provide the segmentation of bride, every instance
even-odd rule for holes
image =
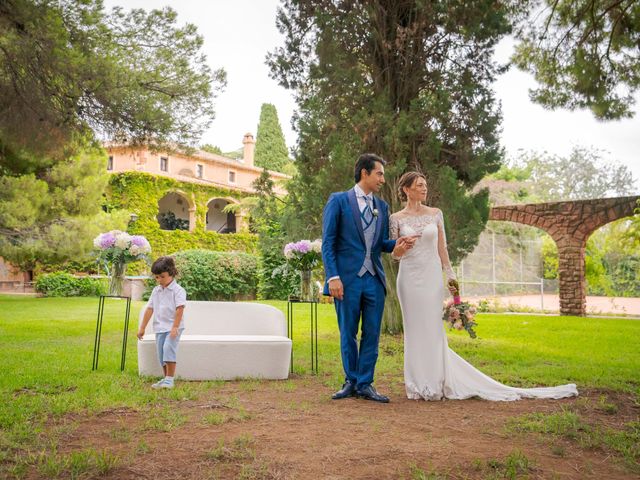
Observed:
[[[442,320],[443,304],[445,293],[442,276],[444,270],[449,280],[455,278],[448,256],[442,212],[438,209],[425,206],[427,191],[426,177],[419,172],[407,172],[400,178],[398,190],[401,200],[406,201],[406,208],[390,216],[390,234],[393,239],[402,236],[416,236],[417,240],[413,248],[401,257],[397,283],[397,290],[403,316],[404,330],[404,375],[407,398],[429,400],[479,398],[496,401],[511,401],[523,398],[563,398],[579,394],[575,384],[544,388],[516,388],[499,383],[478,370],[449,348]]]

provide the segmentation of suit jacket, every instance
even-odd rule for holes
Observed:
[[[324,295],[329,295],[328,279],[339,275],[343,285],[355,280],[364,262],[366,253],[366,247],[359,207],[354,189],[344,192],[339,192],[331,194],[324,209],[323,216],[322,254],[325,272],[325,278]],[[389,240],[389,209],[387,203],[374,196],[373,201],[373,207],[379,211],[376,221],[376,230],[371,249],[371,259],[378,278],[382,283],[386,291],[386,279],[381,260],[381,253],[394,251],[396,240]]]

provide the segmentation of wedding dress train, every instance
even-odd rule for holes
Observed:
[[[404,373],[406,393],[409,399],[439,400],[444,399],[463,399],[475,397],[496,401],[511,401],[523,398],[547,398],[556,399],[578,395],[576,384],[570,384],[553,387],[531,388],[515,388],[500,383],[478,370],[449,348],[442,318],[445,289],[443,282],[443,266],[449,278],[455,278],[448,259],[442,214],[439,210],[434,214],[429,213],[418,216],[408,216],[392,215],[390,221],[391,238],[406,235],[420,235],[413,248],[401,258],[397,283],[397,290],[403,316],[404,330]]]

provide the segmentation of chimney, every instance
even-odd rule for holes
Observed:
[[[247,133],[244,135],[243,142],[244,147],[243,152],[243,160],[246,165],[252,166],[254,165],[254,161],[255,141],[253,136],[251,133]]]

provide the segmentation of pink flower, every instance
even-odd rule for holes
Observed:
[[[458,330],[462,330],[464,328],[463,325],[462,321],[458,320],[459,321],[454,322],[453,327]]]

